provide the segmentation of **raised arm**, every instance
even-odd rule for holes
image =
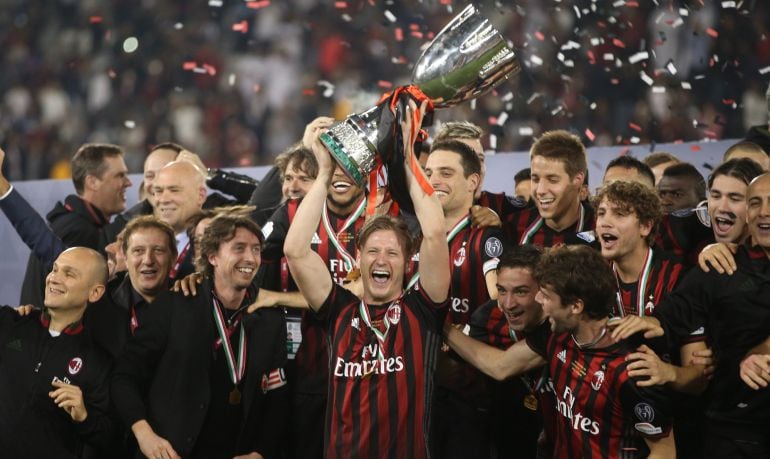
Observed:
[[[420,247],[420,285],[431,300],[438,303],[443,302],[448,296],[450,281],[449,256],[444,225],[444,217],[442,207],[435,194],[426,192],[420,185],[420,181],[427,184],[427,180],[420,166],[414,167],[411,162],[415,160],[412,128],[418,129],[421,122],[421,116],[413,117],[417,107],[414,102],[410,101],[401,125],[404,139],[404,151],[406,159],[404,164],[409,191],[422,232],[423,237]],[[424,113],[425,102],[419,112]]]
[[[60,253],[66,249],[66,245],[53,232],[38,213],[21,195],[17,190],[12,188],[9,182],[2,173],[2,168],[5,156],[5,152],[0,148],[0,207],[15,229],[18,235],[44,265],[49,267]]]
[[[299,206],[287,233],[284,243],[284,251],[292,276],[311,309],[318,310],[330,293],[334,283],[322,258],[311,249],[312,238],[319,225],[328,191],[328,186],[334,170],[333,160],[319,140],[319,135],[330,126],[333,120],[324,116],[316,119],[306,127],[303,139],[304,145],[312,150],[319,165],[319,171],[316,179]]]
[[[463,334],[460,330],[450,325],[445,325],[444,329],[448,345],[465,360],[489,376],[497,380],[503,380],[509,377],[521,374],[538,367],[543,366],[546,362],[540,355],[533,351],[525,341],[519,341],[504,351],[476,340]]]

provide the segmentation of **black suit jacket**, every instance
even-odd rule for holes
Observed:
[[[130,426],[140,419],[146,419],[157,434],[171,442],[175,450],[183,457],[191,453],[206,417],[210,396],[210,374],[213,358],[212,344],[216,334],[212,312],[211,284],[206,280],[199,289],[198,297],[188,298],[173,292],[164,293],[153,302],[148,318],[130,339],[116,365],[111,384],[113,401],[125,425]],[[262,309],[245,317],[243,324],[247,334],[247,364],[243,394],[244,411],[236,449],[238,453],[257,451],[267,458],[277,454],[288,409],[288,399],[286,386],[265,392],[261,389],[263,380],[272,370],[283,366],[286,358],[286,330],[282,311],[275,309]]]

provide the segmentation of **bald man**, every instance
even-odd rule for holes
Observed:
[[[109,406],[107,378],[111,362],[105,352],[93,343],[82,322],[87,305],[100,299],[104,292],[107,278],[107,267],[104,258],[93,249],[78,247],[63,251],[55,261],[51,273],[46,276],[44,310],[35,310],[23,317],[7,307],[0,308],[0,449],[5,457],[41,457],[80,458],[85,444],[98,450],[105,446],[112,430],[111,422],[106,414]]]
[[[155,201],[155,216],[160,220],[169,224],[175,232],[178,256],[169,273],[171,279],[180,279],[194,271],[189,238],[185,230],[188,219],[201,210],[206,198],[207,192],[203,177],[198,168],[188,161],[173,161],[160,169],[153,184],[153,193]]]

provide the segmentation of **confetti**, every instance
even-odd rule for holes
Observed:
[[[257,83],[258,84],[254,84],[253,88],[252,88],[255,93],[258,93],[260,91],[261,87],[261,85]]]
[[[228,76],[228,85],[233,87],[236,81],[236,75],[232,73]]]
[[[585,133],[586,136],[592,143],[595,139],[595,134],[588,128],[586,128]]]
[[[637,124],[630,122],[629,121],[628,125],[631,129],[638,132],[642,132],[642,127]]]
[[[640,77],[644,83],[645,82],[648,86],[652,86],[654,81],[653,80],[648,74],[643,71],[640,71]]]
[[[765,67],[758,70],[759,74],[764,75],[768,73],[770,73],[770,66]]]
[[[567,41],[563,46],[562,44],[561,50],[565,51],[574,49],[578,49],[582,46],[580,44],[572,40]]]
[[[393,86],[392,82],[384,80],[379,80],[377,84],[378,86],[379,87],[385,89],[389,89],[393,87]]]
[[[136,125],[135,121],[131,120],[125,120],[124,122],[124,126],[129,129],[133,129],[137,126]]]
[[[248,22],[245,20],[243,20],[238,23],[233,24],[232,26],[232,30],[237,32],[246,33],[248,32],[249,26]]]
[[[538,31],[536,31],[534,35],[536,39],[540,41],[544,41],[545,37],[542,32]]]
[[[667,64],[666,63],[666,68],[671,75],[675,75],[677,74],[677,70],[673,62],[673,60],[669,60]]]
[[[530,62],[534,65],[539,66],[543,64],[543,59],[536,55],[532,55],[530,58]]]
[[[614,55],[611,53],[604,53],[603,55],[603,59],[606,61],[613,61],[614,59]]]
[[[315,89],[311,88],[306,88],[308,89],[303,89],[302,94],[306,96],[311,96],[316,94],[316,93]]]
[[[680,17],[676,17],[678,18],[671,23],[672,28],[676,28],[684,24],[684,22],[682,18]]]
[[[706,29],[706,33],[710,36],[714,38],[717,38],[718,36],[718,32],[714,29],[710,27]]]
[[[632,64],[635,64],[641,61],[645,60],[649,58],[649,53],[646,51],[642,51],[634,54],[628,58],[628,62]]]
[[[613,38],[612,43],[613,41],[613,45],[619,48],[624,48],[626,47],[624,43],[619,39],[615,38]]]
[[[174,24],[174,29],[177,30],[181,30],[184,26],[181,22],[178,22]]]
[[[523,127],[519,127],[518,131],[519,135],[524,136],[531,136],[534,134],[534,130],[532,127],[528,126],[521,126]]]
[[[216,75],[217,72],[215,67],[209,64],[204,63],[203,66],[204,71],[210,75]]]
[[[653,86],[652,89],[652,93],[656,93],[659,94],[664,93],[666,92],[666,88],[663,86]]]
[[[384,13],[385,16],[388,21],[392,23],[395,23],[397,19],[395,15],[389,10],[385,10]]]
[[[103,19],[101,16],[93,16],[89,17],[89,23],[93,24],[97,24],[102,23]]]
[[[335,87],[331,82],[324,80],[319,80],[317,83],[318,85],[323,87],[324,91],[322,92],[322,96],[326,98],[330,98],[334,93]]]
[[[197,66],[196,62],[192,61],[188,61],[183,63],[183,69],[186,70],[194,70]]]
[[[475,110],[476,108],[477,99],[472,99],[470,105],[471,110]]]
[[[396,27],[394,30],[394,34],[396,41],[401,42],[399,41],[403,41],[403,29],[399,27]]]
[[[688,10],[685,8],[679,8],[679,12],[680,16],[686,17],[689,16],[689,10]]]
[[[726,9],[729,8],[736,8],[736,2],[734,1],[722,1],[721,4],[722,8]]]
[[[501,96],[501,101],[506,102],[510,101],[512,100],[514,96],[513,92],[509,92],[502,97]],[[475,100],[477,99],[472,99]]]
[[[223,5],[223,0],[209,0],[208,5],[212,7],[222,7]]]
[[[334,6],[338,9],[343,9],[348,7],[348,5],[346,1],[335,1]]]
[[[636,144],[640,143],[640,138],[636,136],[632,136],[629,140],[631,144]]]
[[[496,150],[497,148],[497,136],[493,134],[490,134],[489,137],[489,144],[491,149]]]
[[[270,4],[269,0],[262,0],[258,1],[250,1],[246,3],[247,8],[254,9],[258,9],[263,8],[270,5],[268,4]]]
[[[681,87],[686,90],[691,90],[692,88],[691,84],[690,83],[686,81],[682,81],[681,83]]]
[[[690,150],[694,152],[697,152],[702,150],[702,149],[699,145],[695,144],[694,144],[690,146]]]
[[[139,43],[137,38],[135,37],[129,37],[124,40],[122,47],[124,52],[129,54],[135,52],[138,48]]]
[[[495,123],[499,126],[503,126],[507,120],[509,116],[507,112],[502,112],[498,118],[497,119],[497,123]]]

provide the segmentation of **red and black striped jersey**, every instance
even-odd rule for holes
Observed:
[[[474,204],[491,209],[502,219],[507,214],[513,212],[519,202],[509,197],[504,193],[495,193],[487,191],[482,191]]]
[[[643,457],[647,449],[642,437],[658,438],[667,436],[671,428],[671,406],[669,394],[663,386],[637,387],[636,380],[628,376],[625,357],[635,348],[627,340],[605,348],[580,348],[569,333],[552,333],[548,330],[539,329],[536,333],[529,334],[526,339],[530,348],[546,360],[556,408],[557,426],[554,458],[630,458]]]
[[[326,458],[382,458],[427,457],[429,417],[436,355],[441,343],[441,326],[447,303],[435,303],[427,297],[421,288],[407,290],[402,297],[388,305],[367,305],[349,291],[335,284],[317,314],[327,325],[331,370],[326,423]]]
[[[580,203],[580,210],[578,220],[571,226],[561,231],[557,231],[549,227],[541,217],[537,208],[532,200],[507,215],[503,221],[503,228],[507,239],[510,243],[520,245],[528,243],[541,247],[550,247],[561,244],[590,244],[594,239],[592,231],[595,227],[595,212],[587,202]]]
[[[359,214],[355,221],[347,223],[349,216],[343,216],[327,210],[311,240],[311,248],[318,253],[326,263],[334,282],[340,284],[346,278],[351,266],[345,258],[349,256],[356,257],[355,236],[364,223],[364,212],[355,212],[351,215]],[[297,392],[322,394],[326,393],[328,381],[328,353],[324,326],[311,312],[303,312],[301,326],[302,341],[295,357],[296,367],[296,388]],[[290,275],[287,264],[283,256],[283,243],[290,224],[301,200],[290,200],[275,212],[263,229],[266,240],[262,266],[263,277],[262,286],[270,290],[283,291],[296,291],[297,287]],[[331,241],[327,227],[335,234],[336,239]],[[340,252],[340,247],[346,251],[344,255]]]
[[[613,313],[620,318],[626,315],[652,315],[655,307],[665,296],[675,288],[686,269],[681,258],[659,249],[650,249],[651,260],[645,264],[637,282],[629,283],[624,283],[617,277],[619,289]],[[640,299],[639,290],[643,285],[644,291]]]
[[[486,275],[497,267],[497,259],[503,252],[502,232],[497,228],[488,227],[480,228],[473,228],[469,225],[456,233],[449,243],[449,251],[451,274],[451,302],[447,320],[454,324],[467,324],[474,310],[489,300],[490,296],[486,284]]]
[[[519,339],[524,337],[516,334],[510,327],[496,300],[491,300],[477,308],[471,316],[469,336],[500,349],[506,349],[515,343]]]
[[[712,229],[704,223],[698,215],[698,209],[685,209],[664,215],[659,225],[654,245],[682,258],[690,267],[697,264],[698,255],[705,246],[715,241]]]

